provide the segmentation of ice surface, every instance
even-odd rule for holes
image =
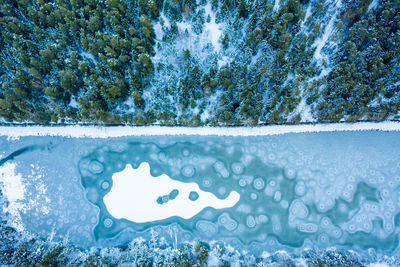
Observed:
[[[24,228],[46,237],[54,230],[59,238],[67,235],[72,242],[83,245],[124,244],[137,237],[149,238],[151,231],[155,231],[169,242],[192,240],[223,240],[233,245],[262,250],[301,249],[312,246],[325,247],[345,247],[360,251],[371,249],[392,253],[398,253],[398,234],[400,230],[400,154],[400,133],[378,131],[295,133],[276,136],[267,135],[263,136],[131,136],[105,139],[99,138],[21,137],[18,141],[0,137],[0,145],[3,152],[1,172],[17,178],[13,180],[2,177],[1,189],[10,203],[20,203],[9,216],[19,216]],[[25,190],[15,199],[8,193],[13,191],[5,185],[11,181]],[[238,199],[221,208],[217,205],[229,199],[232,192],[237,192]],[[26,151],[13,157],[6,157],[16,151]],[[33,145],[43,149],[22,150]],[[213,198],[212,202],[204,201],[207,195]]]

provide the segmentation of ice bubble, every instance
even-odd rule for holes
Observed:
[[[219,161],[218,161],[214,163],[214,167],[215,171],[219,173],[223,178],[227,178],[229,177],[229,173],[223,162]]]
[[[234,174],[242,174],[244,169],[244,165],[240,162],[234,162],[236,163],[232,163],[231,168]]]
[[[106,218],[103,222],[104,226],[107,228],[108,228],[112,227],[113,223],[113,222],[110,218]]]
[[[363,224],[363,227],[364,231],[365,231],[369,233],[372,229],[372,225],[370,223],[366,222]]]
[[[288,201],[286,200],[281,200],[280,202],[280,206],[285,209],[287,209],[289,205]]]
[[[304,181],[300,180],[302,181],[297,182],[295,187],[295,191],[296,195],[301,196],[303,196],[304,195],[306,191],[306,187]]]
[[[193,191],[191,193],[190,191],[189,198],[190,200],[194,201],[198,199],[199,198],[199,194],[197,192]]]
[[[318,231],[318,226],[316,224],[310,223],[304,223],[299,225],[297,226],[299,227],[297,227],[299,231],[306,233],[314,233]]]
[[[290,167],[285,169],[285,173],[286,177],[290,179],[294,179],[296,176],[296,170],[294,168]]]
[[[354,188],[353,184],[349,184],[346,186],[347,190],[352,191],[354,190]]]
[[[239,186],[244,187],[248,184],[247,183],[245,179],[240,179],[239,182]]]
[[[274,187],[276,186],[276,181],[274,180],[272,180],[269,182],[269,186]]]
[[[169,201],[169,195],[165,195],[161,197],[163,198],[162,199],[163,203],[165,203]]]
[[[229,214],[225,212],[226,213],[221,214],[218,218],[218,224],[222,226],[228,230],[228,231],[232,231],[236,229],[237,225],[237,222],[231,218]]]
[[[224,195],[226,194],[226,188],[222,186],[218,188],[218,193],[223,196]]]
[[[327,209],[324,203],[320,203],[317,205],[317,209],[321,212],[325,212]]]
[[[209,178],[204,178],[202,183],[204,187],[210,187],[212,184],[212,180]]]
[[[331,235],[329,236],[331,236],[336,239],[339,239],[342,235],[342,230],[338,227],[332,227],[334,228],[330,229],[331,230],[327,232]]]
[[[94,174],[101,174],[103,172],[104,168],[103,164],[96,160],[92,160],[89,164],[89,171]]]
[[[250,196],[250,197],[252,200],[256,200],[258,197],[259,196],[255,193],[251,193]]]
[[[281,199],[282,195],[280,191],[276,191],[274,195],[274,201],[279,202]]]
[[[230,217],[228,213],[225,213],[221,214],[218,218],[218,223],[222,225],[228,222],[228,221]]]
[[[371,204],[371,211],[376,212],[378,211],[378,206],[375,204]]]
[[[273,161],[275,161],[277,157],[276,158],[276,154],[272,153],[269,153],[267,157],[268,157],[268,160]]]
[[[349,201],[347,202],[351,201],[352,197],[352,195],[349,191],[345,190],[341,192],[341,194],[344,200]]]
[[[255,189],[260,190],[262,190],[264,188],[265,184],[264,179],[260,177],[256,178],[253,182],[253,185]]]
[[[381,190],[381,193],[382,197],[386,198],[389,197],[389,190],[385,189]]]
[[[331,226],[332,225],[331,221],[328,217],[324,217],[321,219],[321,223],[320,224],[322,228],[327,228]]]
[[[103,190],[107,190],[109,188],[110,184],[108,181],[104,181],[101,183],[101,187]]]
[[[216,234],[217,230],[216,226],[212,223],[204,220],[199,220],[196,224],[196,229],[208,237],[211,237]]]
[[[195,172],[195,168],[191,165],[187,165],[183,167],[182,170],[182,174],[186,177],[191,177],[193,176]]]
[[[184,149],[182,153],[184,156],[188,156],[190,154],[189,150],[185,149]]]
[[[356,230],[356,226],[353,224],[349,224],[347,228],[350,233],[354,233]]]
[[[254,228],[256,226],[256,222],[253,216],[251,215],[249,215],[248,217],[247,215],[246,222],[247,227],[252,228]]]
[[[329,237],[325,234],[320,234],[318,238],[319,242],[322,243],[328,243],[329,241]]]
[[[384,227],[385,231],[390,234],[391,233],[392,233],[394,228],[392,224],[390,223],[386,223]]]
[[[257,219],[256,218],[258,224],[267,223],[269,220],[268,216],[267,216],[263,214],[262,214],[258,216]]]

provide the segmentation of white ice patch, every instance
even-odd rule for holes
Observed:
[[[149,222],[166,219],[173,216],[177,216],[188,219],[194,216],[207,207],[218,209],[233,207],[240,200],[240,194],[233,190],[226,199],[219,199],[213,194],[208,192],[202,191],[196,183],[186,183],[172,179],[165,174],[157,177],[153,177],[150,172],[150,167],[147,162],[143,162],[137,169],[133,169],[131,165],[127,164],[124,170],[113,175],[113,185],[109,193],[104,196],[104,202],[109,213],[114,217],[118,219],[123,218],[134,222],[141,223]],[[169,194],[174,190],[178,190],[178,195],[174,198],[162,204],[156,202],[158,198]],[[195,192],[199,195],[197,200],[191,200],[189,196],[191,192]]]
[[[7,212],[15,218],[12,222],[12,226],[21,231],[23,230],[23,227],[20,215],[20,210],[24,210],[25,206],[22,202],[25,197],[25,187],[22,180],[22,176],[19,172],[17,175],[15,169],[15,164],[7,163],[0,167],[0,181],[1,189],[3,194],[6,198],[8,202],[8,206],[3,206],[3,211]]]

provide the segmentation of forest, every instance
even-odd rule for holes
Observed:
[[[254,0],[49,0],[2,0],[0,6],[0,117],[2,123],[68,124],[82,123],[106,125],[122,124],[135,125],[158,125],[213,126],[276,124],[312,122],[340,122],[396,120],[400,118],[400,0]]]

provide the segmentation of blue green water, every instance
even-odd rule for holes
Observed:
[[[15,140],[0,139],[1,168],[10,164],[15,164],[15,175],[19,174],[24,187],[24,198],[17,200],[21,207],[18,211],[21,223],[26,230],[45,236],[54,231],[56,238],[62,239],[68,236],[68,241],[81,246],[107,246],[124,244],[135,238],[141,237],[148,239],[155,232],[171,243],[200,239],[205,241],[220,240],[237,247],[242,247],[257,252],[282,249],[295,251],[307,247],[339,247],[361,251],[372,249],[388,254],[399,253],[400,204],[400,132],[366,132],[346,132],[289,134],[278,136],[250,137],[187,136],[133,137],[101,139],[86,138],[72,139],[60,137],[25,137]],[[102,199],[113,187],[112,175],[123,170],[129,164],[136,169],[142,162],[148,162],[152,176],[165,174],[177,181],[197,183],[202,191],[210,192],[222,200],[233,191],[240,193],[240,199],[233,207],[221,209],[206,208],[190,219],[176,217],[145,223],[139,223],[112,217]],[[180,192],[172,191],[160,196],[157,205],[173,202]],[[194,192],[190,194],[191,201],[197,201],[198,195]],[[126,203],[126,209],[139,203]]]

